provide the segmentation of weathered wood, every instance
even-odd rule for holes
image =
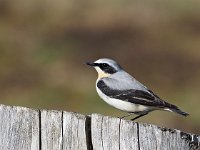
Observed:
[[[139,124],[139,135],[140,148],[141,150],[152,149],[165,150],[174,149],[179,150],[196,149],[200,149],[200,147],[196,147],[197,145],[191,143],[194,142],[192,139],[187,139],[189,135],[190,136],[194,136],[186,133],[184,133],[178,130],[165,128],[161,128],[154,125],[144,124]],[[197,143],[195,144],[200,144],[196,141]],[[184,137],[185,136],[187,137]]]
[[[117,118],[95,114],[92,114],[91,117],[75,113],[50,110],[35,110],[27,108],[5,106],[0,104],[0,150],[88,150],[133,150],[145,150],[147,149],[164,150],[174,149],[179,150],[184,150],[195,149],[200,150],[200,136],[186,133],[173,129],[162,128],[152,125],[124,120]]]
[[[92,134],[92,138],[93,148],[98,150],[103,150],[107,149],[116,150],[118,149],[123,150],[131,149],[138,150],[137,124],[131,121],[122,120],[118,118],[114,118],[106,116],[102,116],[97,114],[93,114],[92,117],[91,128]]]
[[[86,132],[86,117],[83,115],[78,114],[74,113],[64,112],[63,115],[63,149],[70,150],[87,150]]]
[[[102,150],[108,149],[119,150],[119,144],[120,146],[119,137],[120,136],[119,133],[120,129],[119,122],[120,124],[120,119],[116,118],[112,118],[107,116],[102,116],[95,114],[93,114],[92,117],[91,124],[92,140],[93,144],[93,148],[97,150],[100,149],[98,150],[104,149]]]
[[[31,109],[19,107],[12,107],[8,106],[0,105],[0,150],[39,150],[39,112]]]
[[[121,120],[120,125],[120,150],[139,150],[138,139],[138,127],[137,123],[135,123],[132,121]]]
[[[41,113],[41,149],[44,150],[62,150],[62,112],[58,111],[52,111],[42,110]]]
[[[93,149],[98,150],[103,150],[103,146],[102,133],[102,126],[103,116],[95,114],[94,114],[90,117],[92,117],[91,120],[91,132],[92,132],[91,134]]]

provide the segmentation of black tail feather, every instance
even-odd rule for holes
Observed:
[[[189,114],[183,111],[178,108],[171,108],[170,110],[176,113],[186,117],[186,116],[190,115]]]

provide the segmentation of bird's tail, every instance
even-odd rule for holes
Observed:
[[[177,107],[173,108],[167,108],[168,110],[176,113],[186,117],[186,116],[190,115],[189,114],[181,110]]]

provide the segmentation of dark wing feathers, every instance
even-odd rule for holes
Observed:
[[[118,99],[125,101],[131,102],[131,103],[144,105],[149,106],[161,107],[174,108],[176,109],[177,107],[174,105],[168,103],[162,100],[156,95],[151,91],[149,89],[149,93],[141,90],[138,90],[132,89],[120,91],[121,90],[115,90],[110,88],[105,84],[103,80],[100,80],[97,84],[97,86],[102,92],[108,96],[113,98]]]

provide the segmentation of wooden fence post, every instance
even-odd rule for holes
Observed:
[[[150,150],[148,149],[157,150],[184,150],[195,149],[200,150],[200,136],[183,132],[175,129],[171,129],[161,128],[154,125],[134,122],[97,114],[92,114],[91,116],[87,116],[71,112],[48,110],[35,110],[33,109],[15,106],[10,106],[0,105],[0,150],[94,150]]]

